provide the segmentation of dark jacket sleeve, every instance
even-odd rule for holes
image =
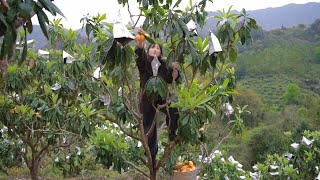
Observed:
[[[166,82],[170,84],[171,83],[173,82],[173,78],[172,76],[173,70],[172,68],[168,68],[165,62],[161,59],[160,61],[161,65],[159,68],[158,73]],[[176,79],[174,80],[177,80],[179,78],[180,74],[179,70],[178,72],[178,75]]]
[[[146,54],[144,48],[142,48],[136,47],[135,52],[135,53],[137,56],[136,64],[137,64],[140,74],[141,73],[145,71],[146,58]]]

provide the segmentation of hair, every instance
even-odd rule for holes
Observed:
[[[148,54],[149,53],[149,49],[155,47],[153,46],[158,45],[159,46],[161,51],[160,56],[162,56],[163,50],[162,49],[162,45],[158,44],[150,44],[147,50]]]

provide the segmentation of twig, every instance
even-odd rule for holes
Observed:
[[[136,22],[132,28],[133,29],[134,29],[139,21],[141,16],[142,16],[142,10],[140,10],[140,13]],[[130,16],[131,18],[131,14],[129,10]]]
[[[227,136],[223,137],[219,143],[212,149],[210,154],[211,154],[220,146],[223,141],[230,137],[232,133],[235,126],[233,126],[231,130]]]
[[[134,139],[140,141],[141,139],[136,136],[134,136],[134,135],[129,133],[125,130],[123,128],[121,125],[122,124],[117,123],[119,122],[115,120],[109,116],[108,117],[107,115],[106,120],[108,120],[113,123],[117,124],[122,132],[128,136],[129,136]]]
[[[145,176],[149,178],[151,177],[147,174],[133,163],[127,160],[125,160],[125,162],[132,166],[134,168]]]

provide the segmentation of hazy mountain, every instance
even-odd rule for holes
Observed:
[[[299,4],[289,4],[281,7],[273,8],[269,8],[257,10],[251,10],[247,11],[248,15],[256,20],[258,25],[262,27],[263,30],[270,30],[279,28],[284,27],[291,27],[296,26],[300,24],[308,25],[312,24],[315,20],[320,18],[320,3],[316,3],[312,2],[313,3]],[[206,34],[209,30],[213,30],[217,24],[217,20],[213,18],[209,18],[207,22],[200,34]],[[213,16],[218,15],[218,12],[208,12],[209,16]],[[237,11],[232,11],[232,13],[240,13]]]
[[[303,24],[307,25],[312,24],[315,20],[320,18],[320,3],[308,3],[303,5],[297,4],[289,4],[282,7],[274,8],[261,9],[261,10],[248,11],[248,14],[252,15],[252,17],[256,19],[258,24],[265,30],[277,29],[278,28],[283,27],[281,26],[288,27],[296,26],[299,24]]]
[[[278,29],[276,28],[298,26],[296,25],[303,24],[308,25],[312,24],[315,20],[320,18],[320,3],[308,3],[304,4],[289,4],[281,7],[247,11],[247,13],[257,21],[258,25],[262,27],[262,29],[267,30]],[[47,41],[38,25],[34,25],[33,32],[32,34],[28,36],[28,39],[35,39],[38,43],[34,48],[43,48],[47,43]],[[216,24],[217,20],[212,18],[209,18],[206,24],[203,29],[198,32],[205,36],[209,30],[213,30]],[[85,30],[80,29],[76,31],[78,31],[81,36],[85,36]],[[217,12],[209,12],[209,16],[217,15]],[[233,12],[237,13],[236,11]]]

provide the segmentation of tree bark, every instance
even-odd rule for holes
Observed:
[[[156,180],[157,179],[157,175],[156,171],[151,172],[150,170],[150,180]]]
[[[31,175],[31,179],[34,180],[38,180],[38,175],[39,165],[36,163],[32,163],[31,167],[29,167],[30,173]]]
[[[0,76],[3,78],[6,76],[8,67],[8,59],[6,58],[2,59],[0,59]]]

